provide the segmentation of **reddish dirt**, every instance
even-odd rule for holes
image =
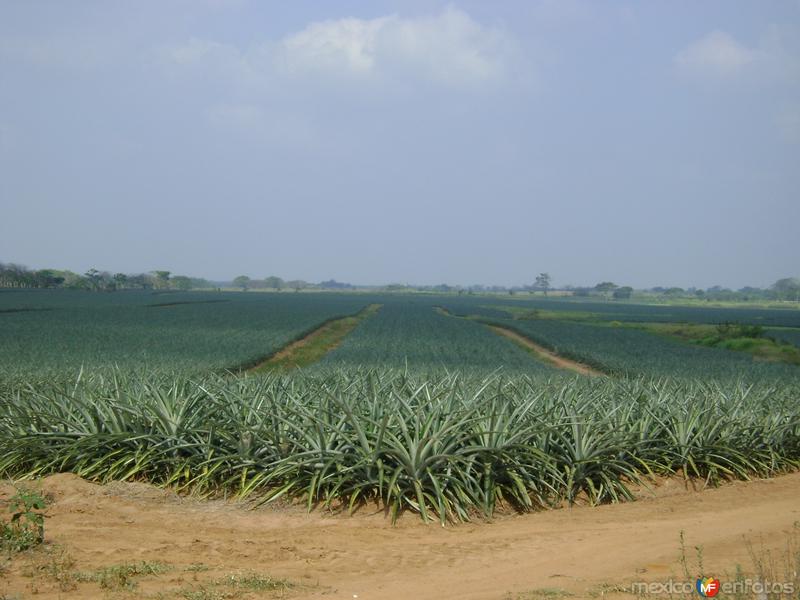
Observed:
[[[205,597],[390,600],[458,598],[469,600],[525,600],[568,593],[573,598],[594,597],[602,591],[605,598],[631,598],[608,587],[680,576],[679,535],[684,530],[691,561],[695,546],[702,546],[706,572],[722,577],[724,572],[732,573],[737,563],[749,565],[746,539],[773,549],[780,548],[800,516],[800,476],[799,472],[770,480],[732,483],[716,489],[693,491],[678,480],[667,480],[637,502],[597,507],[581,507],[499,517],[496,521],[451,525],[424,524],[414,515],[405,515],[395,527],[383,514],[361,513],[351,517],[319,512],[309,514],[295,506],[270,506],[254,509],[233,502],[189,500],[144,484],[95,485],[68,474],[51,476],[36,484],[53,499],[46,524],[46,547],[16,556],[0,570],[0,598],[74,598],[145,597],[192,598],[184,593],[232,573],[248,570],[290,580],[296,585],[282,593],[233,590],[238,595]],[[163,562],[174,568],[166,574],[138,578],[138,587],[123,593],[101,589],[97,583],[74,583],[64,572],[83,571],[142,560]],[[4,501],[13,491],[11,484],[0,487]],[[208,569],[198,572],[186,568],[200,562]]]
[[[605,374],[589,366],[561,356],[556,353],[509,329],[494,325],[488,325],[489,328],[500,335],[507,337],[519,344],[533,351],[545,361],[559,368],[574,371],[583,375],[592,376],[605,376]]]
[[[337,348],[348,334],[364,319],[378,311],[382,305],[378,304],[370,304],[355,315],[338,318],[328,321],[300,339],[292,342],[274,354],[248,369],[249,372],[256,372],[264,370],[274,365],[285,364],[293,364],[298,353],[306,346],[317,343],[320,339],[329,336],[332,331],[336,333],[325,348],[323,354],[331,351]],[[342,330],[336,332],[337,328]]]

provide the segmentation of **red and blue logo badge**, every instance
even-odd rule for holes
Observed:
[[[696,589],[699,594],[704,597],[714,597],[720,592],[720,581],[715,578],[708,577],[697,579],[696,584]]]

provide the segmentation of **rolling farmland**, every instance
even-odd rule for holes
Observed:
[[[696,346],[647,331],[613,325],[610,321],[638,324],[649,313],[654,319],[667,318],[662,309],[679,309],[688,322],[716,323],[729,310],[686,307],[655,307],[620,304],[611,306],[561,300],[514,300],[422,295],[350,294],[177,293],[133,292],[106,294],[47,290],[0,292],[0,370],[7,378],[12,374],[46,379],[47,374],[72,374],[82,367],[183,371],[198,374],[250,364],[273,353],[331,319],[357,313],[371,303],[382,307],[368,318],[312,368],[317,371],[333,368],[409,368],[419,371],[462,371],[472,374],[502,370],[508,373],[553,375],[559,372],[507,339],[492,332],[479,322],[442,315],[436,307],[443,306],[454,315],[472,316],[507,327],[561,354],[616,375],[705,378],[796,379],[799,369],[792,365],[756,362],[748,353]],[[750,315],[756,324],[769,321],[794,322],[796,310],[747,310],[741,315]],[[796,343],[800,337],[800,328],[767,329],[768,336]],[[520,311],[547,310],[547,318],[510,318]],[[605,307],[605,312],[586,312],[587,307]]]
[[[629,322],[637,322],[652,308],[621,304],[603,314],[571,311],[582,320],[563,319],[565,300],[548,304],[547,318],[514,318],[503,306],[536,308],[544,302],[428,295],[332,293],[106,293],[44,292],[0,293],[0,396],[0,473],[15,477],[68,470],[96,480],[135,479],[211,494],[256,495],[265,500],[286,495],[314,505],[341,502],[353,507],[375,501],[394,514],[408,510],[443,521],[491,515],[498,505],[529,510],[584,498],[593,503],[631,498],[628,484],[650,473],[680,473],[713,481],[769,475],[795,469],[800,463],[800,366],[758,362],[748,353],[695,345],[606,320],[630,310]],[[223,372],[273,354],[295,340],[300,348],[320,326],[370,307],[330,348],[314,348],[315,363],[295,372],[287,360],[279,370],[262,373]],[[492,322],[567,357],[598,368],[607,376],[590,378],[557,368],[486,326]],[[711,310],[684,308],[693,323],[720,316]],[[791,322],[793,313],[772,310],[777,314],[757,320]]]
[[[459,297],[455,299],[451,298],[444,304],[458,315],[479,314],[489,317],[509,317],[511,313],[505,313],[503,308],[532,310],[537,309],[569,313],[590,313],[597,316],[598,320],[638,323],[655,322],[700,323],[716,324],[725,322],[754,324],[766,327],[789,327],[800,328],[800,311],[796,308],[750,308],[631,304],[611,301],[584,300],[544,299],[540,297],[520,299],[493,298],[489,301],[485,298],[476,297],[472,298]]]
[[[665,312],[658,314],[653,321],[644,320],[649,310],[656,307],[620,304],[614,305],[612,310],[589,312],[589,302],[546,301],[491,303],[479,300],[458,298],[444,302],[443,306],[452,314],[506,327],[564,356],[616,375],[695,378],[700,379],[793,380],[800,380],[800,369],[795,365],[755,360],[750,354],[719,348],[705,347],[639,328],[644,325],[668,323]],[[728,309],[677,307],[681,309],[682,323],[714,325],[730,322]],[[739,323],[758,325],[765,321],[794,322],[794,312],[785,310],[739,311],[739,316],[751,316],[754,320]],[[800,339],[800,329],[765,329],[765,336],[790,342]],[[764,312],[779,313],[765,317]]]
[[[800,0],[770,2],[492,1],[0,0],[0,600],[776,600],[800,598]]]
[[[494,334],[478,323],[455,319],[437,313],[430,298],[412,299],[386,298],[379,313],[365,322],[338,347],[326,356],[319,364],[319,368],[388,368],[409,368],[415,371],[465,371],[471,373],[484,373],[498,369],[509,372],[534,373],[554,375],[556,371],[539,361],[510,341]]]
[[[118,366],[122,368],[200,372],[238,367],[270,354],[329,319],[355,313],[369,303],[360,296],[329,295],[322,300],[309,295],[242,294],[234,293],[156,294],[149,292],[127,292],[115,294],[96,294],[66,291],[0,292],[0,373],[39,376],[49,373],[73,374],[81,367],[94,368]]]
[[[677,376],[698,379],[736,379],[776,381],[785,378],[800,380],[800,369],[792,365],[756,362],[751,356],[745,353],[693,345],[638,329],[554,320],[506,320],[496,320],[496,322],[520,333],[563,355],[616,375],[639,375],[661,377]]]

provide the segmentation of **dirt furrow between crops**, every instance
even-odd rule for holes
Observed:
[[[530,350],[544,361],[562,369],[572,370],[583,375],[592,376],[606,376],[606,374],[589,366],[564,357],[534,342],[528,338],[512,330],[496,325],[486,325],[489,329],[512,340],[518,344]]]
[[[380,309],[381,304],[371,304],[354,315],[328,321],[310,333],[295,341],[249,369],[248,372],[259,372],[271,370],[283,370],[307,366],[321,359],[324,355],[338,347],[349,333],[360,323],[365,319],[374,314]]]
[[[0,570],[0,596],[43,599],[82,598],[90,600],[117,596],[86,576],[115,565],[161,563],[165,572],[135,577],[123,591],[125,598],[251,598],[395,600],[438,600],[448,598],[471,600],[510,600],[544,598],[632,598],[618,588],[636,582],[686,581],[680,561],[680,532],[684,532],[690,569],[695,570],[695,546],[701,547],[706,574],[724,579],[738,564],[749,565],[747,539],[759,552],[769,550],[776,559],[800,516],[800,473],[769,480],[737,483],[699,492],[686,489],[680,480],[663,481],[650,498],[626,504],[553,510],[533,514],[504,516],[489,524],[480,522],[444,527],[421,523],[416,515],[405,515],[396,527],[382,514],[365,511],[352,517],[306,512],[296,507],[264,507],[253,511],[234,503],[187,500],[144,484],[93,485],[69,474],[45,478],[40,487],[53,498],[45,526],[47,546],[31,553],[16,556]],[[264,581],[267,575],[287,580],[292,586],[278,593],[252,593],[242,586],[245,572],[259,575],[250,581]],[[0,485],[0,499],[7,499],[13,489]]]

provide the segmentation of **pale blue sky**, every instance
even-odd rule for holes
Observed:
[[[610,281],[637,286],[768,285],[778,278],[800,274],[800,2],[582,2],[578,1],[460,2],[179,0],[150,2],[48,2],[0,1],[0,259],[40,267],[142,271],[159,268],[212,278],[279,276],[317,281],[329,278],[371,284],[391,282],[521,284],[548,270],[557,285]]]

